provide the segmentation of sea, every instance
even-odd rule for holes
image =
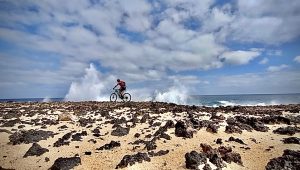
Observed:
[[[189,105],[206,106],[210,107],[227,106],[238,106],[236,105],[245,106],[265,106],[269,105],[292,104],[300,104],[300,93],[296,93],[294,94],[246,94],[224,95],[198,95],[188,96],[185,103],[183,103]],[[0,102],[45,102],[64,101],[64,98],[22,98],[18,99],[0,99]]]

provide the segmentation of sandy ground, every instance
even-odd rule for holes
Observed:
[[[128,144],[139,139],[150,140],[151,138],[145,138],[146,135],[151,134],[158,130],[159,126],[150,128],[148,123],[137,123],[135,127],[130,129],[129,134],[122,136],[111,136],[112,124],[104,122],[108,120],[100,115],[95,116],[89,112],[79,115],[73,112],[67,111],[62,108],[51,108],[44,110],[44,114],[37,113],[33,116],[29,117],[25,115],[21,116],[20,119],[29,121],[33,119],[42,118],[57,120],[59,115],[63,113],[67,113],[72,115],[72,120],[68,121],[61,121],[56,125],[46,125],[47,129],[41,129],[41,126],[25,124],[24,130],[33,129],[51,131],[59,134],[44,140],[37,142],[41,147],[49,149],[49,151],[40,156],[31,156],[23,158],[24,155],[33,143],[16,145],[8,144],[10,134],[5,132],[0,132],[0,167],[5,168],[30,170],[37,169],[49,169],[57,158],[62,157],[72,157],[77,153],[81,159],[81,164],[73,169],[115,169],[118,164],[126,154],[131,155],[140,152],[148,153],[143,144],[139,144],[140,148],[133,149],[135,145]],[[166,133],[171,136],[171,140],[160,139],[156,141],[157,148],[153,151],[165,150],[169,150],[168,154],[161,156],[150,157],[152,161],[148,162],[136,163],[123,169],[186,169],[185,154],[194,150],[198,152],[202,151],[200,143],[210,144],[214,149],[222,145],[215,143],[216,138],[221,138],[223,142],[222,146],[228,146],[232,147],[233,151],[240,154],[243,162],[243,166],[233,163],[227,163],[225,169],[250,169],[257,170],[264,169],[270,159],[281,156],[284,149],[299,150],[299,144],[283,144],[282,138],[292,137],[289,135],[282,135],[273,133],[274,129],[287,126],[286,124],[265,125],[270,128],[267,132],[262,132],[254,131],[250,132],[243,130],[242,134],[235,133],[229,134],[225,132],[226,121],[221,123],[217,133],[207,132],[205,128],[195,131],[193,138],[184,138],[175,136],[175,128],[169,128]],[[88,135],[82,137],[83,141],[71,141],[69,145],[64,145],[60,147],[53,147],[53,143],[55,142],[65,134],[72,131],[78,132],[87,131]],[[179,112],[174,114],[166,111],[156,118],[155,122],[161,122],[162,127],[168,119],[175,121],[187,118],[187,112]],[[129,121],[132,110],[127,107],[112,108],[108,115],[118,118],[124,117]],[[96,119],[102,118],[102,121],[96,121],[88,128],[79,126],[78,119],[81,117],[87,118],[90,117]],[[111,141],[119,141],[122,146],[107,150],[95,150]],[[140,115],[136,118],[141,119],[145,113],[149,113],[151,117],[158,116],[147,109],[136,111]],[[20,130],[18,127],[21,123],[17,123],[12,127],[0,127],[0,129],[6,129],[13,133]],[[231,141],[227,141],[231,136],[242,139],[246,145]],[[100,127],[100,137],[95,137],[91,131],[97,127]],[[200,120],[208,120],[210,117],[208,112],[200,112],[205,116],[200,116]],[[226,117],[233,116],[233,113],[218,113]],[[284,115],[292,115],[297,116],[299,113],[284,112]],[[62,130],[58,129],[64,124],[69,128]],[[85,155],[85,151],[90,151],[92,155]],[[133,137],[137,133],[142,135],[138,138]],[[96,143],[89,142],[90,138],[96,140]],[[299,133],[295,133],[294,137],[300,137]],[[6,104],[6,110],[10,110]],[[50,161],[44,160],[49,157]],[[270,151],[265,150],[271,147]],[[4,120],[1,116],[0,120]],[[254,143],[253,139],[257,140]],[[247,147],[251,149],[244,149]]]

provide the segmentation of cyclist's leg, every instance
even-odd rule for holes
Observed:
[[[123,100],[125,88],[120,88],[121,99],[122,98]]]

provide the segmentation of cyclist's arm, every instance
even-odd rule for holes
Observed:
[[[119,84],[115,85],[113,89],[115,89],[118,85]]]

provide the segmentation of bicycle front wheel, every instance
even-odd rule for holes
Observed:
[[[116,93],[112,93],[110,96],[110,101],[115,102],[117,99],[117,94]]]
[[[132,101],[131,100],[131,95],[128,93],[124,93],[124,98],[122,99],[126,102]]]

